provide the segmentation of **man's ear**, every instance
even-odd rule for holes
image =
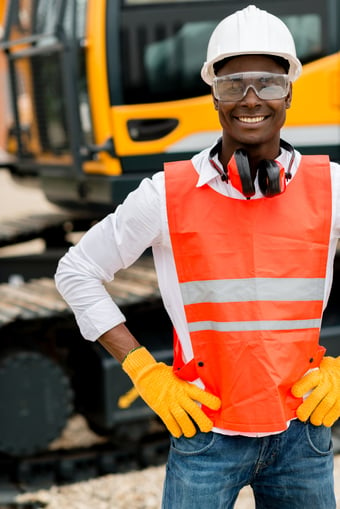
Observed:
[[[218,110],[218,100],[215,98],[212,87],[211,88],[211,93],[212,97],[215,110]]]
[[[292,88],[292,83],[290,83],[290,86],[288,94],[285,99],[286,107],[286,109],[289,109],[291,105],[292,99],[292,93],[293,95]]]

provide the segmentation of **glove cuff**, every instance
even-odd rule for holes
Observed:
[[[130,377],[133,380],[140,371],[143,368],[149,365],[155,364],[157,362],[154,358],[146,348],[141,346],[129,352],[125,358],[122,363],[122,368]]]

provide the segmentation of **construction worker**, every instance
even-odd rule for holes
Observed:
[[[142,182],[117,210],[91,229],[60,261],[56,277],[58,288],[75,313],[82,335],[89,340],[97,340],[120,362],[142,398],[162,419],[170,432],[171,443],[163,496],[163,509],[204,509],[232,508],[242,486],[251,485],[258,509],[335,508],[331,427],[340,415],[340,358],[325,357],[325,349],[319,345],[321,318],[330,292],[333,260],[340,231],[340,167],[325,156],[303,156],[279,136],[292,100],[292,83],[300,76],[301,68],[290,32],[282,20],[251,5],[222,20],[212,33],[201,75],[204,81],[212,87],[212,99],[222,127],[222,136],[215,144],[186,161],[165,164],[165,170]],[[173,367],[157,362],[143,345],[143,338],[135,338],[124,324],[125,318],[105,291],[101,281],[110,281],[117,271],[131,264],[151,245],[161,293],[176,333]]]

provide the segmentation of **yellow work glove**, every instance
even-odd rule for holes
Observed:
[[[331,357],[325,357],[321,363],[319,369],[310,372],[293,385],[292,390],[292,394],[296,397],[301,397],[310,391],[313,391],[297,409],[297,417],[302,421],[306,421],[309,417],[311,423],[317,426],[322,425],[329,427],[333,425],[340,415],[340,357],[335,358]]]
[[[172,367],[156,361],[146,348],[140,347],[130,352],[122,363],[122,368],[130,377],[140,395],[148,405],[162,420],[172,435],[176,437],[184,436],[191,437],[196,434],[195,422],[202,432],[207,432],[211,431],[213,424],[198,405],[200,403],[214,410],[218,410],[221,404],[219,398],[186,381],[179,379],[173,372]]]

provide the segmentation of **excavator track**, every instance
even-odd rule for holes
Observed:
[[[151,411],[144,409],[141,402],[134,402],[129,409],[123,412],[117,407],[117,399],[130,388],[130,382],[116,361],[97,343],[84,341],[75,322],[72,311],[57,290],[53,277],[59,260],[73,240],[100,218],[93,216],[60,212],[53,214],[32,215],[5,221],[0,234],[0,335],[1,341],[0,364],[0,412],[7,416],[0,425],[0,452],[18,458],[44,451],[49,443],[58,436],[72,412],[81,412],[99,435],[110,433],[119,426],[127,428],[126,423],[133,425],[136,419],[143,422],[149,419]],[[155,356],[167,360],[171,355],[170,327],[165,318],[152,257],[145,254],[132,266],[116,274],[113,281],[105,285],[109,293],[135,329],[154,350]],[[22,246],[24,241],[43,239],[45,246],[32,253]],[[93,372],[92,387],[88,386],[88,372]],[[23,428],[30,433],[22,433]]]
[[[3,222],[0,234],[0,248],[15,248],[0,250],[0,333],[3,350],[0,356],[0,377],[3,384],[0,401],[0,407],[7,415],[2,424],[0,442],[0,508],[38,507],[18,502],[16,497],[30,489],[55,484],[62,484],[100,475],[140,468],[165,461],[168,445],[168,435],[164,432],[147,434],[149,419],[139,401],[129,411],[136,417],[121,418],[114,399],[129,388],[129,383],[121,379],[121,369],[117,368],[113,359],[106,358],[98,364],[100,345],[93,345],[81,339],[70,308],[56,289],[53,276],[57,263],[69,244],[65,240],[67,233],[85,231],[97,218],[61,213],[32,215]],[[159,315],[161,300],[152,256],[144,255],[130,267],[117,273],[113,281],[105,285],[109,293],[125,314],[138,312],[132,315],[132,322],[148,324],[152,313]],[[96,384],[94,399],[101,399],[103,394],[108,394],[101,410],[102,418],[99,424],[106,435],[112,436],[110,440],[88,447],[65,450],[51,450],[48,446],[50,432],[56,438],[73,412],[67,407],[77,400],[75,411],[80,407],[92,427],[98,422],[93,416],[88,390],[84,386],[91,371]],[[42,237],[47,248],[36,254],[17,254],[16,244],[32,240]],[[53,426],[44,427],[49,421],[50,404],[39,403],[38,388],[44,378],[44,393],[54,405]],[[67,362],[70,351],[63,358],[63,349],[65,344],[76,352],[77,361],[72,365]],[[164,337],[164,321],[161,317],[159,324],[155,323],[156,336]],[[20,434],[15,427],[21,421],[28,433]],[[117,382],[117,394],[109,391],[116,386],[110,382],[110,377]],[[63,341],[59,335],[72,334]],[[84,388],[81,394],[76,393],[79,386]],[[84,396],[88,408],[80,400]],[[19,398],[22,406],[15,406]],[[122,428],[117,427],[122,419]],[[31,388],[26,388],[27,381]]]
[[[43,278],[33,279],[26,282],[12,278],[13,282],[0,284],[0,327],[18,320],[31,320],[70,315],[72,312],[55,287],[53,278]],[[113,282],[106,285],[107,289],[115,302],[124,309],[133,304],[143,303],[157,300],[160,298],[156,274],[150,257],[144,256],[128,269],[117,274]]]
[[[0,243],[0,248],[10,246],[15,244],[32,240],[38,238],[42,238],[47,241],[55,244],[63,238],[67,232],[71,230],[76,231],[85,231],[96,221],[102,216],[91,215],[80,213],[71,213],[60,211],[53,213],[43,213],[45,214],[34,213],[9,219],[1,220]]]
[[[5,458],[0,458],[0,509],[33,509],[45,506],[39,504],[39,500],[24,501],[21,496],[28,492],[32,493],[42,489],[48,489],[54,486],[61,486],[75,482],[79,482],[109,474],[125,473],[142,469],[152,466],[165,464],[169,447],[169,436],[165,428],[145,435],[137,442],[123,443],[118,446],[108,441],[86,447],[74,447],[67,449],[48,450],[43,453],[30,457],[17,459]]]
[[[58,261],[69,244],[66,240],[67,233],[86,230],[101,217],[72,213],[57,212],[46,214],[32,214],[27,216],[6,220],[1,223],[0,240],[0,248],[6,247],[40,238],[46,242],[46,250],[38,254],[18,256],[14,254],[2,256],[0,251],[0,327],[17,320],[31,320],[70,315],[71,311],[56,289],[54,284],[53,275]],[[153,301],[160,298],[155,270],[150,256],[144,256],[131,267],[117,274],[113,282],[106,285],[108,291],[117,304],[124,308],[132,304]],[[45,274],[50,277],[39,277]]]

